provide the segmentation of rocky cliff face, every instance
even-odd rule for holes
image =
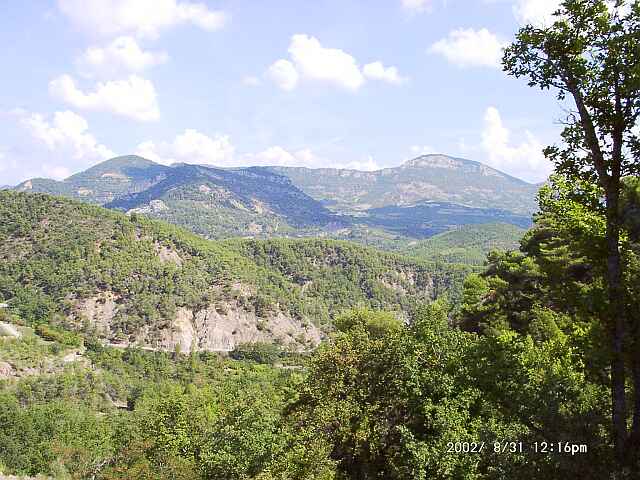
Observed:
[[[130,336],[124,336],[118,331],[117,320],[120,298],[112,292],[104,292],[99,295],[81,300],[72,300],[73,307],[70,319],[77,328],[94,328],[97,334],[111,344],[121,346],[135,345],[139,347],[187,353],[193,351],[213,351],[226,352],[231,351],[240,344],[261,342],[276,343],[294,350],[307,350],[318,345],[324,335],[319,328],[307,322],[302,321],[282,312],[276,312],[264,317],[258,317],[254,312],[248,311],[236,301],[220,302],[199,310],[182,307],[177,308],[174,318],[169,320],[164,328],[158,330],[146,327]]]

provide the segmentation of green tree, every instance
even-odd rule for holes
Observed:
[[[600,187],[603,200],[590,203],[589,207],[603,210],[606,220],[606,282],[610,315],[608,321],[611,349],[611,384],[613,439],[620,464],[624,462],[631,450],[634,457],[640,445],[640,418],[634,423],[630,434],[627,425],[625,344],[630,336],[623,292],[624,271],[620,245],[622,219],[620,209],[621,179],[626,175],[637,174],[640,164],[637,160],[640,144],[635,128],[640,110],[640,71],[637,67],[637,55],[640,50],[640,5],[638,1],[564,0],[556,15],[553,25],[546,27],[527,25],[520,30],[514,43],[506,49],[503,61],[505,71],[517,77],[527,77],[530,85],[546,89],[553,88],[561,102],[570,96],[576,108],[569,113],[562,136],[563,145],[546,148],[545,154],[555,162],[557,171],[575,179],[587,177]],[[640,373],[635,379],[636,397],[640,396]],[[640,402],[635,406],[634,417],[640,417]]]
[[[417,309],[409,324],[404,325],[385,313],[363,310],[358,310],[344,316],[338,322],[339,331],[331,343],[323,345],[311,361],[308,376],[300,389],[300,396],[291,408],[289,419],[296,429],[303,445],[313,445],[327,452],[330,460],[335,462],[339,478],[360,479],[421,479],[480,478],[482,458],[476,455],[459,455],[448,451],[448,443],[495,438],[498,421],[492,422],[493,409],[483,401],[477,388],[467,381],[469,370],[462,360],[473,343],[473,335],[449,327],[448,308],[444,303],[437,302]]]

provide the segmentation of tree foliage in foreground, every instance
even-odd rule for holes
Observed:
[[[640,111],[640,71],[637,60],[640,49],[640,3],[636,0],[563,0],[551,26],[527,25],[520,29],[513,44],[505,50],[503,65],[508,74],[527,79],[530,86],[553,89],[560,101],[571,100],[562,136],[562,144],[547,148],[544,153],[555,163],[557,172],[576,182],[585,179],[599,188],[599,195],[593,196],[576,190],[573,197],[592,213],[601,212],[605,222],[603,233],[606,259],[604,280],[608,314],[601,318],[603,331],[609,339],[610,347],[612,429],[620,471],[640,457],[640,401],[629,408],[625,391],[628,377],[634,386],[636,397],[640,397],[640,367],[629,372],[626,367],[627,357],[638,353],[630,348],[635,342],[637,329],[625,303],[625,278],[628,274],[621,244],[624,234],[621,206],[624,177],[640,173],[640,139],[637,128]],[[634,420],[629,426],[628,411],[633,412]]]

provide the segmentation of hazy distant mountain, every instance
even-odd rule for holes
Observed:
[[[369,172],[340,169],[311,169],[300,167],[272,167],[272,170],[288,176],[296,186],[314,198],[321,200],[331,209],[343,211],[359,211],[395,205],[409,205],[422,201],[432,201],[456,203],[474,207],[506,209],[516,213],[530,215],[536,208],[535,197],[539,187],[508,175],[478,162],[441,155],[425,155],[409,161],[398,167]]]
[[[98,164],[85,171],[76,174],[62,181],[38,178],[26,181],[15,187],[19,191],[28,191],[61,195],[100,205],[107,203],[122,195],[140,192],[146,189],[165,178],[167,173],[171,168],[153,162],[138,156],[131,155],[114,158]]]
[[[383,244],[403,238],[424,238],[462,225],[500,222],[525,227],[530,225],[538,186],[529,184],[479,163],[440,155],[427,155],[412,160],[398,167],[371,172],[334,169],[313,169],[293,167],[254,167],[225,169],[199,165],[177,164],[167,167],[137,156],[127,156],[111,159],[61,181],[33,179],[16,186],[17,190],[61,195],[127,212],[143,214],[183,226],[205,237],[216,238],[235,236],[267,237],[276,236],[317,236],[361,240],[365,243]]]

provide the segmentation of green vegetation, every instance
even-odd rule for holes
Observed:
[[[618,470],[640,458],[640,401],[636,400],[632,410],[636,421],[629,427],[626,391],[627,379],[634,385],[636,399],[640,398],[640,375],[638,368],[629,372],[626,357],[635,354],[636,320],[626,301],[628,297],[625,284],[630,267],[626,252],[622,210],[624,177],[639,175],[640,138],[637,126],[640,115],[640,73],[634,60],[640,45],[640,5],[638,1],[564,0],[552,26],[541,28],[531,25],[521,28],[514,43],[505,50],[503,61],[504,70],[517,78],[524,77],[530,85],[546,90],[552,87],[558,101],[571,101],[561,136],[563,143],[545,148],[544,154],[555,164],[556,172],[572,185],[568,196],[588,212],[600,214],[604,223],[603,229],[605,268],[602,278],[605,285],[608,312],[602,318],[612,351],[610,356],[612,411],[611,418]]]
[[[282,313],[300,322],[328,325],[336,312],[360,305],[406,312],[418,302],[433,299],[446,293],[455,298],[469,267],[439,266],[342,242],[318,240],[231,240],[223,242],[207,241],[167,224],[151,221],[139,216],[130,217],[97,207],[47,196],[3,191],[0,195],[0,215],[4,220],[0,227],[0,298],[10,301],[13,311],[31,325],[42,323],[81,330],[90,335],[98,333],[114,340],[136,339],[145,325],[149,330],[142,340],[150,344],[170,327],[178,308],[187,308],[195,312],[217,305],[220,311],[233,307],[267,319]],[[95,332],[80,307],[86,298],[104,302],[104,293],[115,299],[111,314],[106,318],[110,331]]]
[[[340,222],[339,218],[335,217],[322,205],[293,186],[287,178],[257,167],[229,170],[191,165],[181,165],[170,169],[163,180],[138,193],[120,197],[104,206],[111,208],[138,211],[158,219],[182,226],[207,238],[226,238],[236,236],[259,236],[276,234],[285,235],[298,229],[322,227],[332,222]]]
[[[525,230],[516,226],[508,224],[485,224],[483,225],[468,225],[442,233],[421,241],[413,242],[408,246],[400,250],[403,254],[431,261],[475,265],[482,265],[486,260],[487,254],[495,250],[503,251],[516,250],[522,237],[524,236]]]
[[[535,227],[524,236],[520,251],[491,253],[485,271],[467,277],[460,307],[453,310],[445,300],[418,302],[402,318],[387,309],[358,308],[336,316],[330,339],[309,355],[290,355],[272,344],[237,345],[230,360],[208,352],[181,353],[110,348],[85,332],[85,352],[74,354],[74,362],[61,361],[70,351],[65,336],[52,334],[47,339],[29,334],[0,343],[0,359],[22,373],[2,380],[0,402],[0,463],[5,471],[20,474],[42,473],[60,478],[247,479],[421,479],[604,478],[616,467],[609,417],[611,402],[607,365],[611,354],[601,320],[607,316],[603,216],[571,198],[572,184],[557,176],[542,192]],[[359,270],[350,249],[355,249],[374,277],[385,270],[353,244],[317,241],[229,241],[209,246],[235,254],[258,269],[295,279],[296,271],[305,272],[306,258],[323,258],[323,268],[336,268],[348,277]],[[632,312],[639,312],[637,285],[640,279],[637,212],[640,208],[638,182],[627,180],[624,197],[625,227],[625,298]],[[47,231],[55,232],[52,210],[61,204],[67,217],[71,207],[106,215],[99,220],[125,218],[96,208],[40,196],[34,205],[26,195],[8,195],[34,207],[48,204]],[[534,445],[569,440],[588,449],[577,455],[533,453]],[[19,367],[19,351],[44,359],[29,368]],[[482,451],[465,455],[455,449],[484,447]],[[627,459],[627,472],[633,472],[638,463]],[[141,237],[151,232],[135,222]],[[23,308],[10,297],[14,313]],[[262,298],[262,309],[275,308]],[[185,240],[209,243],[187,235]]]
[[[286,480],[424,480],[591,479],[634,480],[640,477],[640,181],[637,175],[640,143],[635,126],[640,115],[640,74],[633,56],[640,48],[640,5],[588,0],[564,0],[556,23],[547,28],[524,27],[504,55],[505,70],[543,88],[556,87],[561,99],[570,94],[578,107],[563,134],[564,145],[545,151],[557,163],[557,172],[541,190],[534,226],[523,237],[518,251],[490,251],[483,270],[423,263],[342,242],[271,240],[209,242],[167,225],[51,197],[0,192],[0,299],[11,305],[1,319],[22,326],[20,335],[0,338],[0,469],[10,473],[83,479]],[[118,300],[114,324],[122,334],[145,328],[159,330],[178,310],[231,300],[252,310],[263,331],[279,311],[303,321],[334,321],[326,341],[313,351],[296,353],[263,341],[238,344],[229,359],[210,352],[151,351],[107,346],[88,318],[75,318],[72,303],[108,291]],[[486,248],[493,241],[489,231],[464,231],[461,235],[475,238],[471,248]],[[456,277],[465,274],[463,290],[456,296]],[[442,239],[424,247],[429,255]],[[450,159],[439,159],[439,168],[451,165]]]

